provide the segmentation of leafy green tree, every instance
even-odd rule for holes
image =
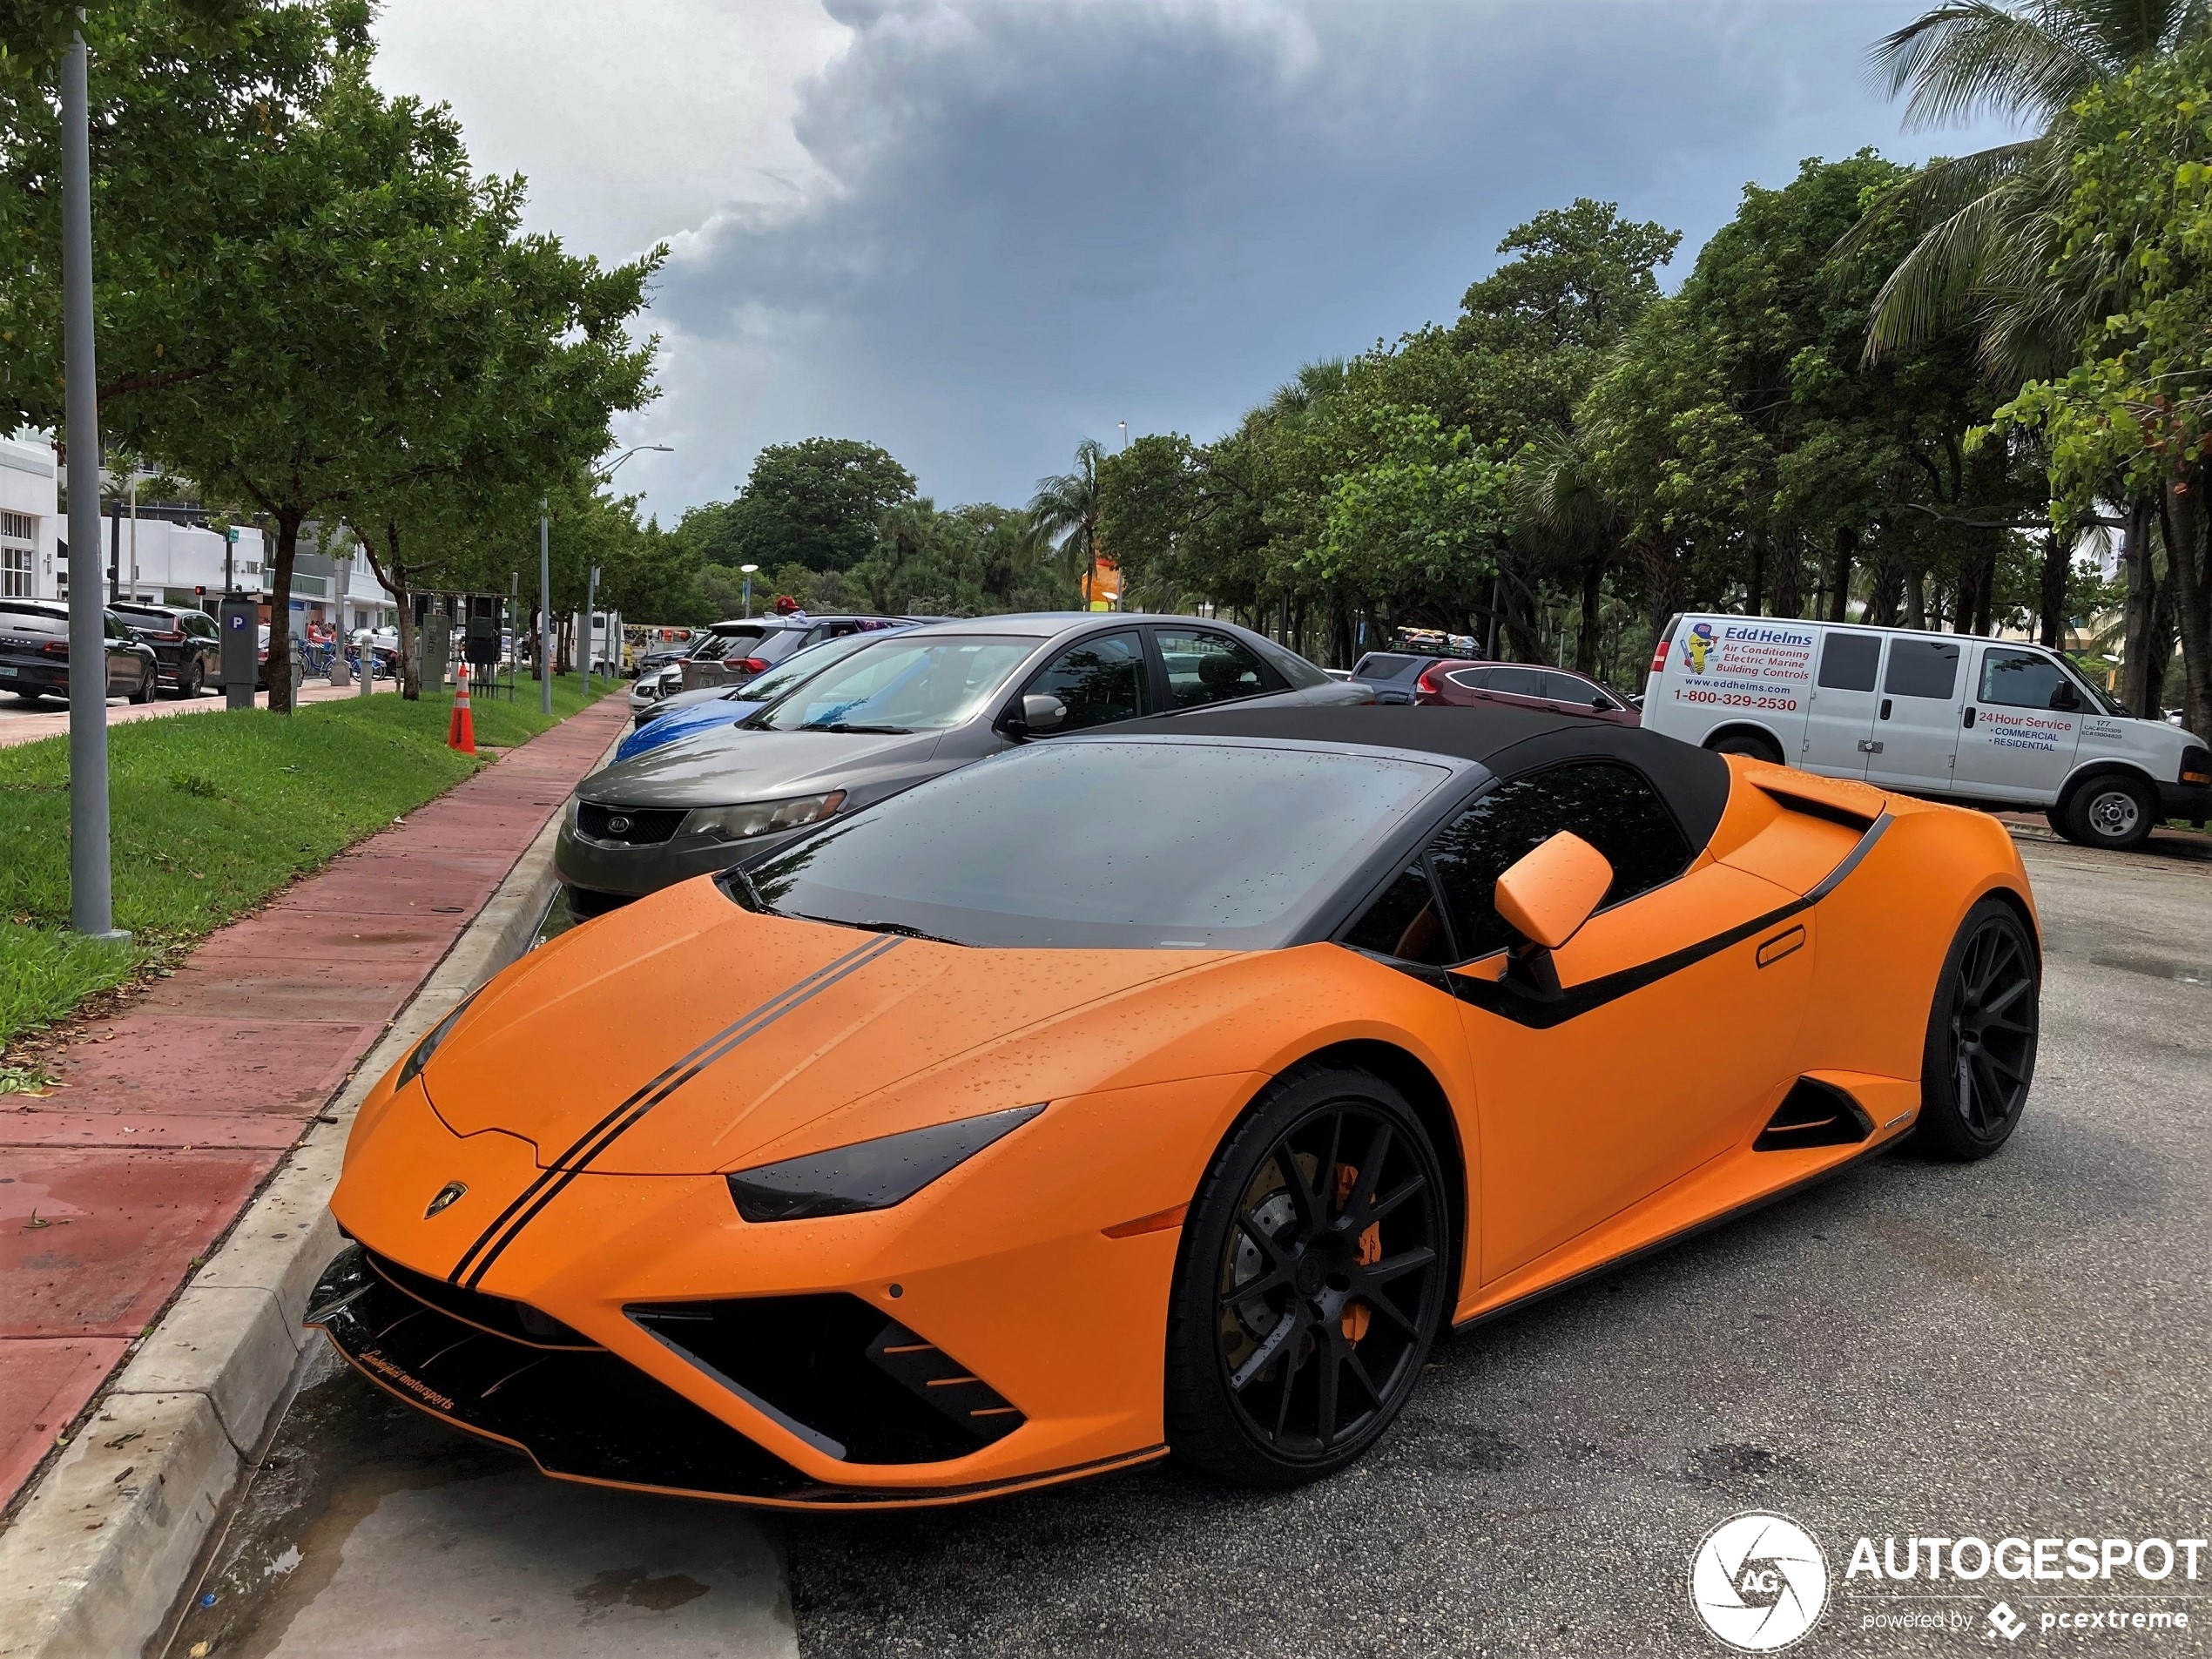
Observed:
[[[82,24],[88,41],[98,363],[105,425],[127,424],[125,404],[143,403],[169,387],[217,374],[239,347],[203,310],[202,273],[228,261],[233,245],[273,233],[269,166],[311,118],[345,62],[368,51],[368,6],[357,0],[112,0],[84,8]],[[57,90],[61,57],[78,24],[78,8],[46,0],[10,0],[0,9],[0,426],[59,429],[62,421],[60,125]]]
[[[2191,730],[2212,734],[2212,519],[2203,504],[2212,473],[2212,42],[2138,65],[2086,93],[2078,106],[2055,280],[2097,291],[2104,320],[2083,339],[2080,360],[2063,375],[2029,383],[1999,415],[1999,432],[2029,427],[2047,442],[2051,475],[2061,493],[2053,506],[2054,531],[2065,531],[2116,478],[2130,497],[2154,500],[2161,515],[2183,675],[2185,718]]]
[[[1099,473],[1107,452],[1096,440],[1086,438],[1078,442],[1072,471],[1040,479],[1028,509],[1034,523],[1061,550],[1063,574],[1082,583],[1084,594],[1095,592],[1099,548],[1098,529],[1101,506]]]
[[[314,114],[264,159],[264,217],[212,260],[181,275],[200,340],[219,349],[220,369],[171,385],[159,397],[124,402],[118,435],[198,482],[211,496],[246,502],[273,532],[271,706],[289,707],[287,610],[300,526],[311,517],[347,516],[380,557],[389,552],[389,530],[414,520],[450,523],[461,509],[450,499],[428,509],[388,505],[409,489],[451,480],[454,493],[497,496],[553,482],[604,446],[607,415],[648,396],[651,345],[633,346],[625,334],[660,252],[611,270],[567,255],[552,239],[519,236],[520,179],[476,179],[449,111],[377,93],[357,61],[339,74]]]
[[[850,569],[876,551],[878,530],[885,512],[914,497],[914,478],[887,453],[875,445],[853,440],[815,437],[793,444],[768,446],[757,456],[744,489],[733,502],[686,515],[679,528],[709,563],[734,569],[750,562],[767,570],[792,562],[816,571]]]

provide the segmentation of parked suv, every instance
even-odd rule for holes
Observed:
[[[197,697],[211,677],[219,677],[220,637],[214,620],[198,609],[133,601],[118,601],[111,607],[138,639],[153,648],[160,683],[173,689],[179,698]]]
[[[1656,646],[1642,709],[1644,725],[1719,752],[1754,755],[1831,777],[1855,778],[1889,789],[1989,807],[2039,807],[2063,836],[2081,844],[2123,849],[2138,844],[2165,818],[2203,822],[2212,813],[2212,756],[2201,736],[2128,714],[2060,656],[2033,644],[1970,636],[1730,615],[1686,615],[1671,618]]]
[[[69,689],[68,609],[63,604],[28,599],[0,599],[0,687],[30,701],[46,694],[66,698]],[[152,648],[142,643],[112,610],[104,612],[107,698],[122,697],[136,704],[152,700],[158,671]]]

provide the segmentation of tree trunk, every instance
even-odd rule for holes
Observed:
[[[1797,532],[1791,531],[1784,536],[1775,548],[1773,612],[1777,617],[1795,618],[1802,616],[1804,602],[1802,589],[1802,551]]]
[[[1750,539],[1749,566],[1747,583],[1746,613],[1756,617],[1763,613],[1769,539],[1764,533],[1754,531]]]
[[[1863,619],[1871,625],[1885,627],[1897,626],[1904,596],[1904,577],[1885,536],[1878,543],[1872,562],[1869,596]]]
[[[2156,505],[2140,497],[2128,504],[2121,561],[2128,588],[2123,604],[2123,640],[2120,700],[2130,711],[2146,718],[2157,718],[2167,650],[2158,649],[2154,678],[2153,639],[2160,601],[2151,532]]]
[[[1583,566],[1581,592],[1580,620],[1575,645],[1575,668],[1583,675],[1595,675],[1598,665],[1602,617],[1602,582],[1606,563],[1602,556],[1593,556]]]
[[[2039,643],[2047,648],[2063,650],[2067,628],[2067,591],[2070,566],[2071,537],[2054,530],[2047,533],[2039,587]]]
[[[1856,531],[1848,526],[1838,526],[1835,531],[1828,610],[1828,621],[1839,623],[1847,620],[1847,607],[1852,576],[1857,540]]]
[[[361,536],[362,549],[379,583],[395,596],[399,659],[398,674],[402,696],[408,700],[419,700],[420,689],[414,650],[415,631],[408,572],[401,559],[399,528],[388,518],[382,528],[387,556],[381,561],[368,536]],[[374,638],[362,646],[361,671],[373,682]]]
[[[299,509],[288,509],[276,515],[276,552],[269,570],[271,617],[269,653],[266,666],[270,711],[289,714],[293,710],[291,672],[293,648],[289,628],[290,604],[300,529],[305,514]]]
[[[1347,670],[1355,660],[1352,655],[1352,624],[1350,609],[1340,587],[1332,587],[1328,596],[1328,666]]]
[[[1917,564],[1906,573],[1905,586],[1905,627],[1915,630],[1923,630],[1927,626],[1926,606],[1926,570]]]
[[[2212,595],[2207,595],[2206,541],[2207,522],[2201,493],[2208,480],[2204,468],[2189,467],[2180,477],[2169,480],[2165,498],[2165,525],[2170,582],[2174,584],[2176,632],[2182,655],[2184,681],[2184,726],[2202,737],[2212,736]]]

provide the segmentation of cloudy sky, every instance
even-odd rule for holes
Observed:
[[[1924,0],[386,0],[379,28],[382,84],[453,105],[481,167],[529,177],[531,225],[610,260],[665,241],[672,252],[654,300],[664,395],[626,433],[676,452],[637,456],[621,477],[664,517],[735,490],[760,446],[821,434],[873,440],[900,456],[938,502],[1025,500],[1041,473],[1063,469],[1078,438],[1170,429],[1211,437],[1310,358],[1351,353],[1454,311],[1507,229],[1542,208],[1589,194],[1687,233],[1676,277],[1750,181],[1784,183],[1801,158],[1874,145],[1905,159],[1981,144],[1997,133],[1907,134],[1865,71],[1866,44],[1923,9]]]

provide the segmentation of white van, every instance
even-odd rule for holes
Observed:
[[[1643,725],[1718,752],[1752,755],[1813,772],[1966,805],[2043,808],[2055,830],[2080,844],[2126,849],[2141,842],[2158,821],[2175,818],[2202,823],[2212,812],[2212,755],[2200,737],[2165,724],[2131,718],[2054,652],[2027,644],[1971,636],[1718,614],[1676,616],[1662,631],[1653,658],[1642,710]]]

